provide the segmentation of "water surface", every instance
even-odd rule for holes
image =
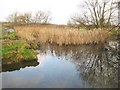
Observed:
[[[104,47],[104,45],[93,45],[69,46],[63,46],[51,45],[47,44],[49,45],[42,45],[39,50],[38,59],[37,61],[26,63],[28,62],[11,65],[3,65],[2,78],[2,87],[5,88],[88,88],[93,87],[98,88],[113,88],[118,87],[118,69],[117,52],[114,50],[109,50]]]

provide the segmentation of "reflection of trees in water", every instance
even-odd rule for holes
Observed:
[[[99,46],[97,50],[97,47],[94,47],[95,51],[94,50],[90,50],[90,53],[88,54],[86,54],[86,59],[84,60],[85,59],[80,59],[82,60],[82,64],[80,61],[81,64],[77,66],[77,69],[80,70],[81,73],[84,79],[88,81],[86,82],[88,82],[94,87],[117,87],[118,85],[118,64],[116,56],[117,54],[113,52],[109,51],[105,51],[103,47],[100,46],[100,48]],[[89,50],[88,51],[89,53]]]
[[[45,46],[41,49],[42,53],[48,53],[54,55],[52,56],[57,56],[59,58],[63,59],[70,60],[74,63],[76,64],[77,69],[80,73],[80,75],[84,80],[85,81],[91,85],[89,86],[96,87],[118,87],[118,68],[117,53],[116,51],[106,50],[105,49],[103,45],[91,45],[71,46],[65,46],[49,45],[42,45]]]
[[[3,64],[2,67],[2,72],[12,71],[19,70],[22,68],[34,66],[36,66],[40,63],[36,60],[32,61],[27,61],[21,62],[10,64]]]

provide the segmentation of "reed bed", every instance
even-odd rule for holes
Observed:
[[[51,26],[35,26],[31,25],[33,26],[16,26],[14,27],[16,31],[18,36],[23,39],[26,39],[28,41],[38,41],[44,43],[48,42],[51,43],[55,43],[59,45],[67,45],[74,44],[72,45],[88,44],[96,44],[103,43],[107,40],[110,35],[110,33],[105,30],[98,29],[88,30],[80,29],[80,30],[72,28],[67,27]]]

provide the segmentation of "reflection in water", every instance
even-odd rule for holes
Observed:
[[[22,68],[34,66],[36,66],[40,63],[35,60],[33,61],[27,61],[21,62],[10,64],[3,64],[2,67],[2,72],[5,72],[10,71],[8,72],[12,71],[19,70]]]
[[[36,67],[34,69],[32,68],[26,68],[17,72],[13,72],[7,73],[3,72],[3,87],[8,87],[6,88],[13,87],[17,87],[17,88],[21,87],[34,88],[34,87],[39,88],[75,88],[94,87],[103,87],[105,88],[110,87],[115,88],[113,87],[118,87],[118,67],[117,52],[114,50],[105,48],[104,45],[93,45],[69,46],[59,46],[52,44],[54,45],[43,45],[40,47],[40,51],[38,56],[38,60],[39,64],[40,65],[36,66],[38,63],[35,64]],[[9,67],[5,66],[2,68],[4,68],[3,71],[17,70],[16,69],[12,67],[14,65],[10,66],[14,69],[9,69]],[[11,81],[11,83],[8,82]]]
[[[76,66],[77,69],[80,73],[80,77],[81,75],[83,79],[89,83],[91,87],[118,87],[118,64],[117,55],[117,51],[109,49],[110,50],[105,50],[107,49],[103,46],[105,45],[93,45],[89,46],[85,45],[77,46],[61,46],[59,47],[55,45],[51,45],[47,46],[44,46],[41,51],[45,53],[51,53],[51,55],[58,57],[63,59],[63,57],[67,60],[71,60]]]

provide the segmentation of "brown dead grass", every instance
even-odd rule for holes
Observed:
[[[84,44],[94,44],[94,43],[96,44],[103,43],[107,40],[110,35],[111,34],[107,32],[107,31],[99,29],[88,30],[80,29],[80,30],[67,27],[53,26],[48,25],[38,26],[30,25],[32,26],[16,26],[14,27],[17,32],[17,34],[20,38],[25,39],[29,41],[33,40],[38,41],[44,43],[48,42],[51,43],[55,43],[61,45],[67,45],[71,44],[75,45]]]

